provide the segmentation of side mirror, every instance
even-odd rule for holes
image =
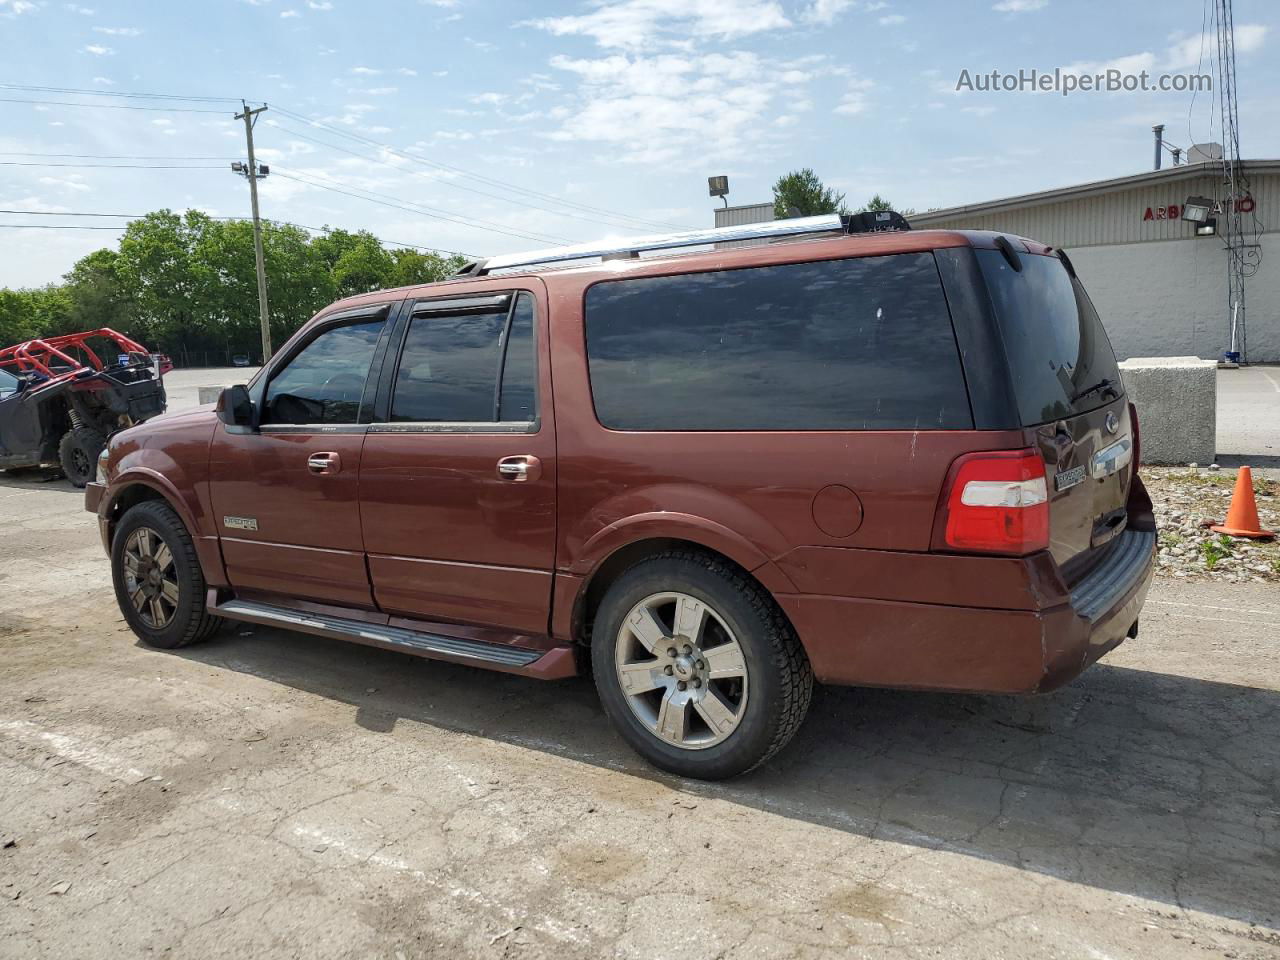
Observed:
[[[216,407],[217,417],[225,424],[231,426],[252,427],[254,417],[254,404],[245,385],[234,385],[223,390],[219,396]]]

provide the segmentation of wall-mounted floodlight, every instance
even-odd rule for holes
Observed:
[[[708,177],[709,196],[714,197],[719,197],[723,199],[725,207],[728,207],[727,199],[727,195],[729,191],[728,177],[724,175]]]
[[[1195,230],[1196,236],[1212,236],[1216,234],[1216,218],[1209,218],[1200,223],[1198,223]]]
[[[1181,220],[1197,223],[1205,223],[1215,202],[1211,199],[1199,196],[1192,196],[1187,198],[1182,209]]]

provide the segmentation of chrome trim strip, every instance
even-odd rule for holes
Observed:
[[[350,435],[356,435],[366,433],[369,425],[363,424],[264,424],[257,429],[259,433],[265,435],[277,434]]]
[[[368,434],[536,434],[541,426],[539,421],[519,422],[403,422],[377,423],[368,425]]]
[[[232,619],[279,627],[325,637],[429,656],[435,655],[476,661],[480,663],[510,667],[526,667],[537,661],[546,652],[480,641],[449,637],[314,613],[308,613],[263,603],[234,599],[208,608],[212,614]]]
[[[611,242],[592,242],[491,257],[484,261],[483,269],[486,274],[502,269],[619,254],[683,247],[708,245],[721,242],[821,233],[844,230],[838,213],[667,234],[651,235],[616,240]]]

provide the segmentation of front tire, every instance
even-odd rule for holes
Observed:
[[[221,619],[209,614],[205,605],[206,585],[191,537],[181,520],[168,504],[158,500],[147,500],[129,509],[118,525],[112,540],[111,557],[114,586],[119,607],[131,629],[147,645],[163,649],[175,649],[207,638],[219,627]]]
[[[106,446],[106,439],[99,431],[87,426],[81,426],[68,430],[62,437],[59,446],[60,463],[65,476],[76,488],[82,488],[94,478],[99,455]]]
[[[803,721],[812,696],[813,676],[806,654],[782,613],[764,588],[723,559],[692,551],[673,551],[639,561],[612,584],[601,603],[593,625],[592,660],[596,685],[605,711],[628,744],[653,765],[681,776],[712,780],[731,778],[761,765],[786,745]]]

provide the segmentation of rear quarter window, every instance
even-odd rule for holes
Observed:
[[[932,253],[917,253],[611,281],[596,284],[586,292],[585,321],[590,377],[597,418],[612,429],[669,431],[746,430],[964,429],[973,422],[951,321]]]
[[[1006,353],[1021,421],[1026,426],[1069,418],[1104,405],[1123,395],[1123,387],[1110,340],[1085,290],[1056,256],[1021,254],[1022,271],[1015,271],[999,250],[977,250],[977,256],[989,292]],[[1105,383],[1112,391],[1098,385]]]

